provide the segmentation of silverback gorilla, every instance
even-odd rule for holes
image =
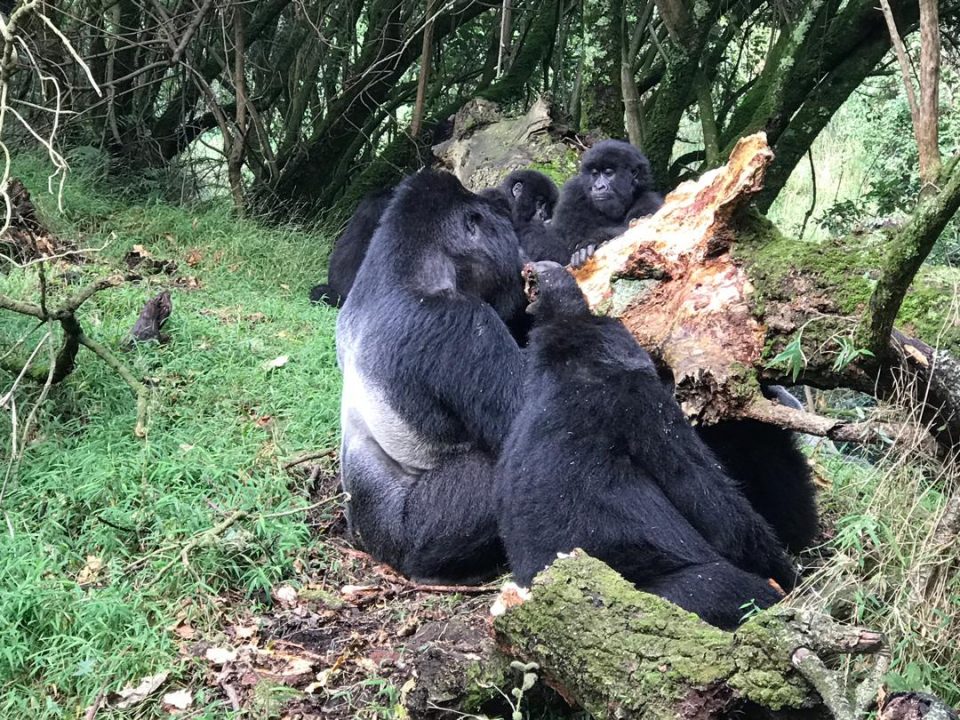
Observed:
[[[625,141],[606,140],[598,143],[584,154],[579,174],[564,184],[552,224],[561,237],[568,256],[583,250],[590,249],[579,261],[585,260],[595,247],[625,232],[631,219],[654,213],[663,203],[662,195],[652,189],[652,177],[648,160],[639,150]]]
[[[373,556],[421,582],[473,582],[485,579],[502,566],[504,558],[497,532],[492,490],[495,460],[520,403],[521,353],[503,321],[523,305],[521,267],[516,237],[509,219],[490,200],[468,192],[453,175],[425,170],[401,182],[371,241],[369,250],[337,321],[337,358],[343,373],[341,471],[350,529]]]
[[[544,222],[552,216],[558,193],[554,183],[541,173],[529,169],[512,172],[498,187],[483,191],[481,195],[491,200],[498,201],[500,208],[512,218],[515,230],[530,259],[556,259],[558,252],[562,256],[565,263],[570,256],[562,251],[559,239],[545,230]],[[336,241],[330,257],[327,283],[314,286],[310,292],[311,303],[324,302],[334,307],[340,307],[350,291],[374,233],[396,189],[391,187],[364,196],[343,233]]]
[[[501,535],[515,579],[524,586],[560,553],[578,546],[612,566],[641,589],[658,594],[718,626],[726,628],[737,626],[746,602],[767,608],[781,597],[765,580],[772,577],[784,588],[793,588],[795,571],[770,527],[756,512],[695,433],[650,358],[618,320],[592,315],[574,279],[559,264],[542,262],[526,266],[528,309],[535,317],[526,359],[523,404],[504,446],[497,470],[496,493]]]

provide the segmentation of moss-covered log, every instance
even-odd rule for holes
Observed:
[[[850,717],[874,698],[887,660],[882,636],[854,627],[841,625],[827,617],[781,608],[758,613],[733,633],[718,630],[661,598],[641,592],[604,564],[578,551],[573,556],[559,559],[535,579],[530,598],[505,610],[494,622],[498,645],[509,656],[538,664],[540,677],[569,701],[579,704],[596,718],[693,718],[758,717],[809,718]],[[839,653],[869,653],[875,655],[862,679],[842,678],[826,668],[820,658]]]

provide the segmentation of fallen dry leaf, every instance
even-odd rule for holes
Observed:
[[[275,369],[280,368],[286,365],[289,361],[289,357],[286,355],[282,355],[264,363],[263,368],[268,371]]]
[[[297,591],[292,587],[288,585],[283,585],[273,590],[273,597],[282,604],[289,607],[293,606],[297,603],[298,597]]]
[[[211,647],[205,651],[205,658],[214,665],[223,665],[229,662],[233,662],[237,656],[237,651],[227,648]]]
[[[238,625],[234,627],[234,634],[237,639],[248,639],[253,637],[257,632],[257,627],[252,625],[250,626]]]
[[[101,559],[92,555],[88,555],[84,566],[79,572],[77,576],[77,581],[78,585],[83,586],[91,584],[97,581],[104,564]]]
[[[193,701],[192,694],[188,689],[181,689],[165,694],[161,700],[165,709],[185,710],[191,706]]]
[[[187,640],[193,639],[196,635],[196,631],[189,623],[183,622],[176,626],[173,631],[179,638]]]
[[[344,585],[340,591],[344,597],[350,600],[377,592],[379,592],[379,587],[372,585]]]
[[[169,675],[169,671],[163,671],[155,675],[144,677],[139,684],[135,687],[126,686],[117,693],[120,699],[109,704],[119,710],[133,707],[143,702],[146,698],[157,690],[166,680]]]
[[[187,264],[191,267],[195,267],[197,265],[202,261],[203,257],[202,253],[197,249],[195,248],[188,251],[186,259]]]

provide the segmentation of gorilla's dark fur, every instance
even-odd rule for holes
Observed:
[[[533,170],[519,170],[512,173],[496,188],[483,191],[481,195],[495,202],[500,210],[510,216],[521,244],[530,260],[551,259],[566,263],[570,255],[563,250],[558,237],[545,228],[544,224],[552,215],[559,195],[555,185],[547,176]],[[391,187],[366,195],[361,201],[346,228],[335,244],[329,260],[328,283],[314,286],[310,292],[311,303],[324,302],[334,307],[340,307],[348,295],[374,233],[396,189]]]
[[[532,170],[518,170],[510,173],[497,187],[484,190],[481,194],[492,199],[499,200],[500,204],[510,215],[522,249],[528,260],[551,260],[565,264],[569,259],[558,234],[547,224],[553,215],[559,194],[556,186],[550,178],[540,172]]]
[[[338,361],[343,372],[341,469],[344,490],[349,493],[348,524],[369,552],[406,575],[427,582],[470,582],[488,578],[503,562],[492,495],[494,463],[519,404],[521,385],[521,353],[502,320],[515,314],[523,300],[517,240],[509,219],[489,200],[468,192],[452,174],[424,171],[401,182],[372,239],[367,255],[337,320]]]
[[[795,583],[795,571],[771,528],[753,508],[693,430],[647,354],[617,319],[593,316],[573,278],[556,263],[538,263],[525,268],[534,323],[527,351],[523,405],[505,443],[498,468],[496,490],[501,533],[515,579],[525,585],[560,553],[578,546],[611,565],[643,590],[659,594],[720,627],[735,627],[744,611],[740,607],[751,600],[763,608],[776,602],[780,596],[765,580],[772,577],[787,590]]]
[[[579,174],[564,184],[552,224],[560,236],[568,255],[591,246],[596,246],[625,232],[631,219],[654,213],[663,203],[663,197],[654,190],[649,161],[639,150],[625,141],[606,140],[598,143],[584,154]]]
[[[698,434],[722,463],[728,474],[738,482],[754,508],[767,520],[790,551],[796,553],[809,546],[817,535],[819,525],[815,494],[808,462],[796,445],[794,433],[779,427],[753,420],[724,420],[717,424],[698,428]],[[802,409],[802,405],[782,387],[774,385],[762,389],[766,396],[788,406]]]
[[[339,307],[343,303],[352,287],[373,235],[396,189],[392,187],[368,194],[362,199],[343,233],[336,241],[329,259],[327,284],[320,284],[313,287],[310,292],[310,301],[316,303],[322,301],[333,307]]]

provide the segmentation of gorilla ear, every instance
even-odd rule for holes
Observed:
[[[519,181],[514,183],[511,190],[512,195],[514,199],[518,199],[522,193],[523,189],[523,182]]]
[[[478,233],[478,227],[482,219],[482,215],[479,212],[471,211],[466,213],[464,220],[465,228],[468,234],[475,237]]]

